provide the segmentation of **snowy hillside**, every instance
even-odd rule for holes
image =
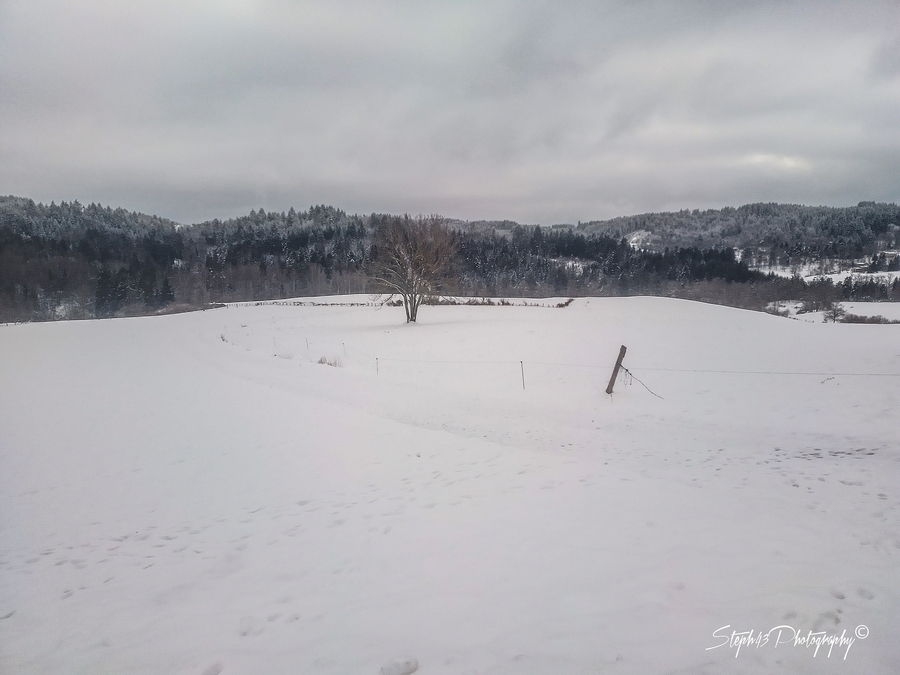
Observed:
[[[0,326],[0,673],[235,675],[295,673],[375,675],[414,658],[422,675],[543,675],[681,673],[898,673],[900,600],[900,326],[805,323],[753,312],[660,298],[577,299],[568,306],[423,307],[418,325],[403,325],[403,309],[366,307],[367,296],[332,298],[333,306],[259,305],[161,317]],[[627,345],[626,366],[612,397],[603,393],[620,345]]]

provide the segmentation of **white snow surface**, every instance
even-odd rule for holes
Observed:
[[[900,302],[859,302],[851,301],[840,303],[842,308],[847,312],[861,316],[881,316],[889,320],[900,320]]]
[[[420,674],[900,673],[900,444],[900,326],[809,324],[747,311],[663,298],[577,299],[566,308],[544,307],[424,306],[417,325],[403,325],[403,309],[352,305],[359,297],[331,306],[268,304],[169,316],[0,326],[0,673],[233,675],[267,673],[375,674],[396,664],[416,663]],[[624,364],[640,382],[621,374],[612,397],[604,393],[620,344],[628,347]],[[725,645],[733,631],[757,643]]]
[[[849,314],[866,317],[874,317],[879,316],[890,321],[900,321],[900,302],[879,302],[845,301],[837,304]],[[787,311],[788,318],[809,322],[825,322],[827,313],[823,311],[809,312],[801,312],[805,303],[801,301],[780,301],[775,303],[770,303],[770,307],[779,311]]]
[[[894,271],[869,272],[863,271],[870,261],[865,258],[840,264],[833,261],[822,261],[790,266],[784,266],[756,265],[751,268],[766,274],[770,273],[784,277],[789,277],[799,276],[809,283],[819,279],[829,279],[836,285],[840,284],[850,277],[856,282],[874,281],[881,284],[889,285],[900,276],[900,272]],[[835,272],[836,267],[848,267],[848,268]],[[893,251],[887,251],[889,256],[898,255]]]

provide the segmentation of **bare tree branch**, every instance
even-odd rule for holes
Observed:
[[[439,216],[418,217],[413,219],[407,215],[402,217],[393,217],[381,224],[375,235],[374,247],[375,255],[369,271],[371,280],[389,292],[400,295],[403,301],[407,322],[416,322],[419,307],[425,298],[438,292],[452,274],[453,260],[458,246],[456,237]]]

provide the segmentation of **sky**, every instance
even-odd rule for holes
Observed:
[[[847,207],[863,200],[900,202],[900,2],[650,0],[529,2],[346,0],[315,2],[281,0],[105,1],[0,0],[0,193],[49,201],[94,202],[167,217],[185,223],[329,203],[350,213],[438,214],[467,220],[508,219],[529,224],[573,223],[648,212],[774,202]]]

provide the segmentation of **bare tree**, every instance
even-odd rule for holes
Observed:
[[[825,303],[823,317],[823,322],[831,321],[833,323],[841,322],[844,318],[846,314],[846,311],[839,302],[830,302]]]
[[[407,322],[416,322],[419,307],[425,298],[438,292],[451,275],[453,260],[457,250],[457,238],[439,216],[418,217],[413,219],[407,215],[402,217],[391,217],[380,224],[375,234],[373,249],[373,261],[369,271],[372,280],[390,293],[400,295],[403,301]]]

